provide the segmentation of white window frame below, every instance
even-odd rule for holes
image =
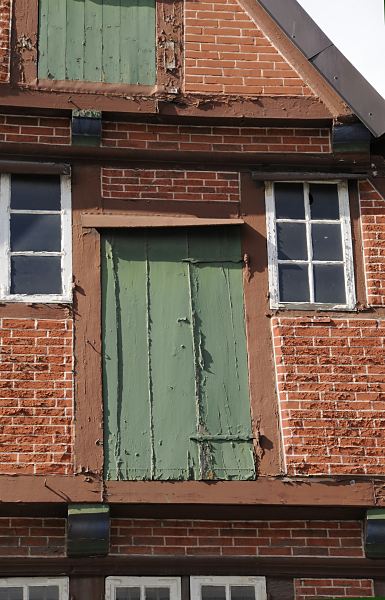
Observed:
[[[28,589],[32,587],[42,587],[57,586],[59,589],[59,600],[69,600],[69,577],[53,578],[48,577],[44,578],[31,577],[29,578],[0,578],[0,588],[6,588],[19,587],[23,588],[23,600],[28,600]]]
[[[286,181],[278,180],[274,182],[269,181],[265,183],[267,237],[269,284],[270,308],[276,310],[282,308],[297,310],[332,310],[351,311],[355,309],[356,301],[353,254],[348,185],[346,181],[338,180]],[[346,303],[342,304],[336,303],[315,303],[312,294],[314,293],[311,267],[309,271],[310,301],[298,302],[281,302],[279,296],[279,284],[277,236],[276,224],[274,183],[301,183],[304,188],[305,210],[305,219],[290,219],[289,222],[306,222],[308,251],[308,261],[313,262],[310,231],[309,184],[336,184],[338,189],[340,220],[318,220],[321,223],[339,223],[341,227],[341,232],[343,251],[343,261],[322,261],[322,264],[344,264]],[[291,264],[302,264],[307,261],[286,261]],[[311,222],[319,222],[316,219]]]
[[[105,600],[116,600],[116,589],[123,587],[140,587],[140,600],[145,600],[145,587],[168,588],[170,591],[170,600],[181,600],[181,577],[115,577],[107,577],[105,581]]]
[[[221,586],[225,586],[226,592],[226,600],[231,600],[230,589],[231,586],[253,586],[255,590],[255,600],[266,600],[266,577],[257,576],[254,577],[250,576],[228,576],[224,577],[218,576],[190,576],[190,594],[191,600],[202,600],[201,591],[202,586],[210,585]]]
[[[55,211],[11,210],[10,206],[11,198],[11,174],[1,174],[0,179],[0,300],[7,302],[52,303],[72,302],[72,253],[71,198],[71,177],[67,175],[60,175],[61,209]],[[10,294],[11,278],[11,260],[10,241],[10,219],[11,213],[36,214],[61,214],[61,252],[24,252],[16,254],[35,256],[61,256],[62,294]],[[46,176],[42,174],[42,179]]]

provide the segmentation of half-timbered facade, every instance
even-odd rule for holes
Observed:
[[[298,600],[384,596],[385,418],[385,164],[384,159],[385,103],[330,42],[294,0],[8,0],[0,3],[0,600]]]

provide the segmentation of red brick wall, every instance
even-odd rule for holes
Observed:
[[[369,579],[295,579],[295,600],[307,600],[325,597],[329,598],[340,597],[344,598],[355,597],[374,597],[373,580]]]
[[[71,472],[72,446],[73,385],[72,378],[72,320],[15,319],[1,318],[0,325],[0,474],[8,473],[31,474],[66,474]]]
[[[70,123],[68,118],[48,117],[41,117],[10,115],[0,115],[0,141],[6,142],[34,143],[67,145],[71,144]]]
[[[282,427],[287,469],[287,473],[300,475],[313,474],[385,474],[385,422],[384,415],[385,367],[385,321],[372,319],[298,318],[288,318],[280,317],[272,320]]]
[[[9,78],[10,64],[9,65],[10,57],[10,32],[11,0],[0,0],[0,83],[8,82]]]
[[[166,555],[267,556],[298,556],[363,557],[361,523],[354,521],[340,522],[326,521],[230,521],[113,519],[111,533],[111,553],[117,555],[137,554],[146,555]]]
[[[187,0],[185,8],[185,91],[190,92],[254,95],[313,95],[312,91],[235,0]]]
[[[45,556],[65,556],[65,519],[51,518],[25,518],[15,517],[11,518],[3,517],[0,520],[0,556],[28,556],[32,557]]]
[[[181,125],[141,124],[110,122],[104,122],[103,127],[103,146],[163,150],[200,151],[235,152],[330,152],[329,130],[325,129],[308,129],[249,127],[204,127]]]
[[[360,194],[360,198],[362,230],[368,301],[369,305],[385,305],[385,200],[369,181],[361,181],[359,186]]]
[[[239,201],[239,172],[192,171],[133,169],[120,169],[102,168],[102,196],[108,198],[179,200],[212,201]]]

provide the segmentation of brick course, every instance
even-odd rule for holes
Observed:
[[[52,556],[65,556],[65,519],[57,518],[40,518],[0,517],[0,556],[21,556],[25,557]]]
[[[385,200],[369,181],[361,181],[359,185],[362,231],[365,267],[368,301],[368,305],[374,305],[381,306],[385,305]]]
[[[0,142],[33,143],[67,145],[71,145],[71,140],[70,123],[68,118],[23,116],[15,115],[0,115]]]
[[[1,318],[0,326],[0,474],[10,473],[27,474],[70,474],[72,469],[72,420],[73,416],[72,345],[72,320],[15,319]]]
[[[0,0],[0,83],[5,83],[9,81],[10,69],[10,28],[11,10],[12,0]]]
[[[181,555],[190,556],[195,555],[236,556],[290,556],[363,557],[361,522],[349,521],[344,522],[330,521],[221,521],[125,519],[112,519],[111,540],[111,555]]]
[[[373,580],[369,579],[294,579],[295,589],[295,600],[306,600],[325,597],[329,598],[340,597],[344,598],[355,597],[374,597],[374,591]]]
[[[250,18],[236,0],[187,0],[185,8],[185,92],[192,92],[225,94],[307,96],[315,94],[264,34],[254,21]]]
[[[106,198],[177,200],[214,201],[232,201],[239,202],[240,191],[239,186],[239,173],[202,171],[162,170],[136,169],[116,169],[102,168],[102,195]]]
[[[106,146],[153,150],[207,151],[224,152],[296,152],[305,153],[322,152],[329,153],[331,148],[328,129],[247,127],[201,126],[173,125],[117,122],[104,122],[102,144]]]
[[[348,318],[343,319],[321,318],[282,318],[272,318],[273,333],[283,436],[286,459],[287,473],[296,475],[317,474],[385,474],[385,421],[384,417],[385,401],[385,320]]]

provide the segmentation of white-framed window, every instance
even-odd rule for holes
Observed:
[[[106,600],[181,600],[181,580],[177,577],[106,577]]]
[[[190,577],[190,584],[191,600],[266,600],[266,581],[264,577],[252,577],[230,576],[226,577],[208,576]]]
[[[29,578],[12,578],[0,579],[0,600],[68,600],[69,596],[69,585],[67,577],[55,578],[38,578],[33,577]]]
[[[303,309],[316,308],[330,310],[352,310],[356,305],[348,188],[346,181],[335,181],[289,182],[266,182],[267,241],[268,245],[270,304],[274,310],[281,307]]]
[[[71,192],[70,175],[45,175],[1,174],[0,179],[0,300],[18,302],[63,302],[70,301],[72,296],[72,247],[71,224]]]

